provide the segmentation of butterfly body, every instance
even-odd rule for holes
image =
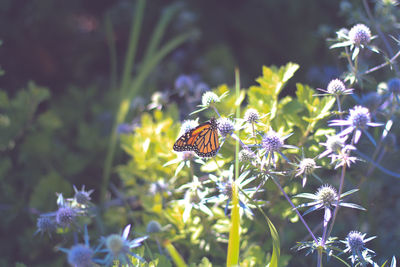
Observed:
[[[190,130],[178,138],[173,147],[174,150],[178,152],[187,151],[194,151],[198,156],[203,157],[214,157],[217,153],[219,149],[218,132],[217,121],[213,118],[211,118],[210,121],[203,123],[191,130]]]

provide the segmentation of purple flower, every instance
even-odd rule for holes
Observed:
[[[354,89],[350,88],[346,88],[345,84],[339,79],[334,79],[329,82],[329,83],[326,90],[325,89],[317,88],[319,90],[325,93],[325,94],[322,95],[334,95],[332,96],[345,95],[352,94]]]
[[[363,132],[368,136],[372,143],[376,144],[375,143],[372,137],[364,130],[369,126],[373,127],[382,126],[382,123],[375,123],[371,122],[370,112],[367,108],[360,106],[356,106],[348,112],[350,113],[346,120],[333,120],[329,122],[329,126],[346,126],[348,127],[338,134],[340,136],[346,136],[353,132],[354,132],[354,143],[358,142],[361,136],[362,132]]]

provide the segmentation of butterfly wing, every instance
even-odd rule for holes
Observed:
[[[174,150],[179,152],[184,151],[193,151],[201,157],[212,157],[216,155],[219,149],[217,126],[215,119],[212,119],[208,122],[206,122],[189,131],[180,137],[175,143],[173,147]]]
[[[216,155],[219,149],[219,146],[217,129],[215,129],[211,125],[208,129],[200,133],[198,138],[196,140],[194,146],[194,150],[196,154],[202,157],[212,157]]]

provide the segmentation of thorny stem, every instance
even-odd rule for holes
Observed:
[[[345,47],[345,51],[346,57],[351,68],[353,70],[354,68],[350,55],[348,47]]]
[[[336,205],[334,211],[334,212],[330,226],[327,237],[328,236],[329,237],[332,231],[335,221],[337,213],[339,209],[339,203],[343,189],[345,173],[346,173],[346,165],[345,163],[342,167],[340,182],[339,191],[337,196]],[[323,244],[325,244],[326,240],[322,240]]]
[[[388,61],[379,65],[368,70],[361,74],[364,75],[365,75],[380,69],[390,64],[396,63],[395,62],[395,61],[400,55],[400,50],[395,54],[397,55],[395,55]]]
[[[272,178],[272,179],[276,185],[280,190],[286,199],[295,211],[299,217],[300,219],[303,223],[313,239],[316,244],[318,244],[317,238],[315,236],[302,216],[293,203],[281,186],[277,180],[273,177]]]
[[[337,94],[336,97],[338,108],[339,116],[340,120],[343,120],[341,105],[340,100],[340,98]],[[340,125],[340,128],[342,132],[343,130],[343,125]]]
[[[251,125],[252,125],[253,137],[255,141],[255,144],[257,144],[257,140],[255,130],[254,122],[252,122]]]

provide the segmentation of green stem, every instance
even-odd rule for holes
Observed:
[[[121,97],[123,98],[128,85],[130,81],[134,62],[137,49],[137,46],[141,29],[146,1],[144,0],[138,0],[136,7],[136,9],[132,23],[129,43],[124,66],[122,77],[121,88]]]
[[[337,197],[336,204],[334,212],[332,219],[327,236],[328,239],[332,231],[335,221],[339,208],[339,203],[343,189],[344,183],[344,179],[346,171],[346,164],[344,164],[342,168],[341,176],[340,181],[339,191]],[[326,240],[322,240],[323,244],[325,244]]]

